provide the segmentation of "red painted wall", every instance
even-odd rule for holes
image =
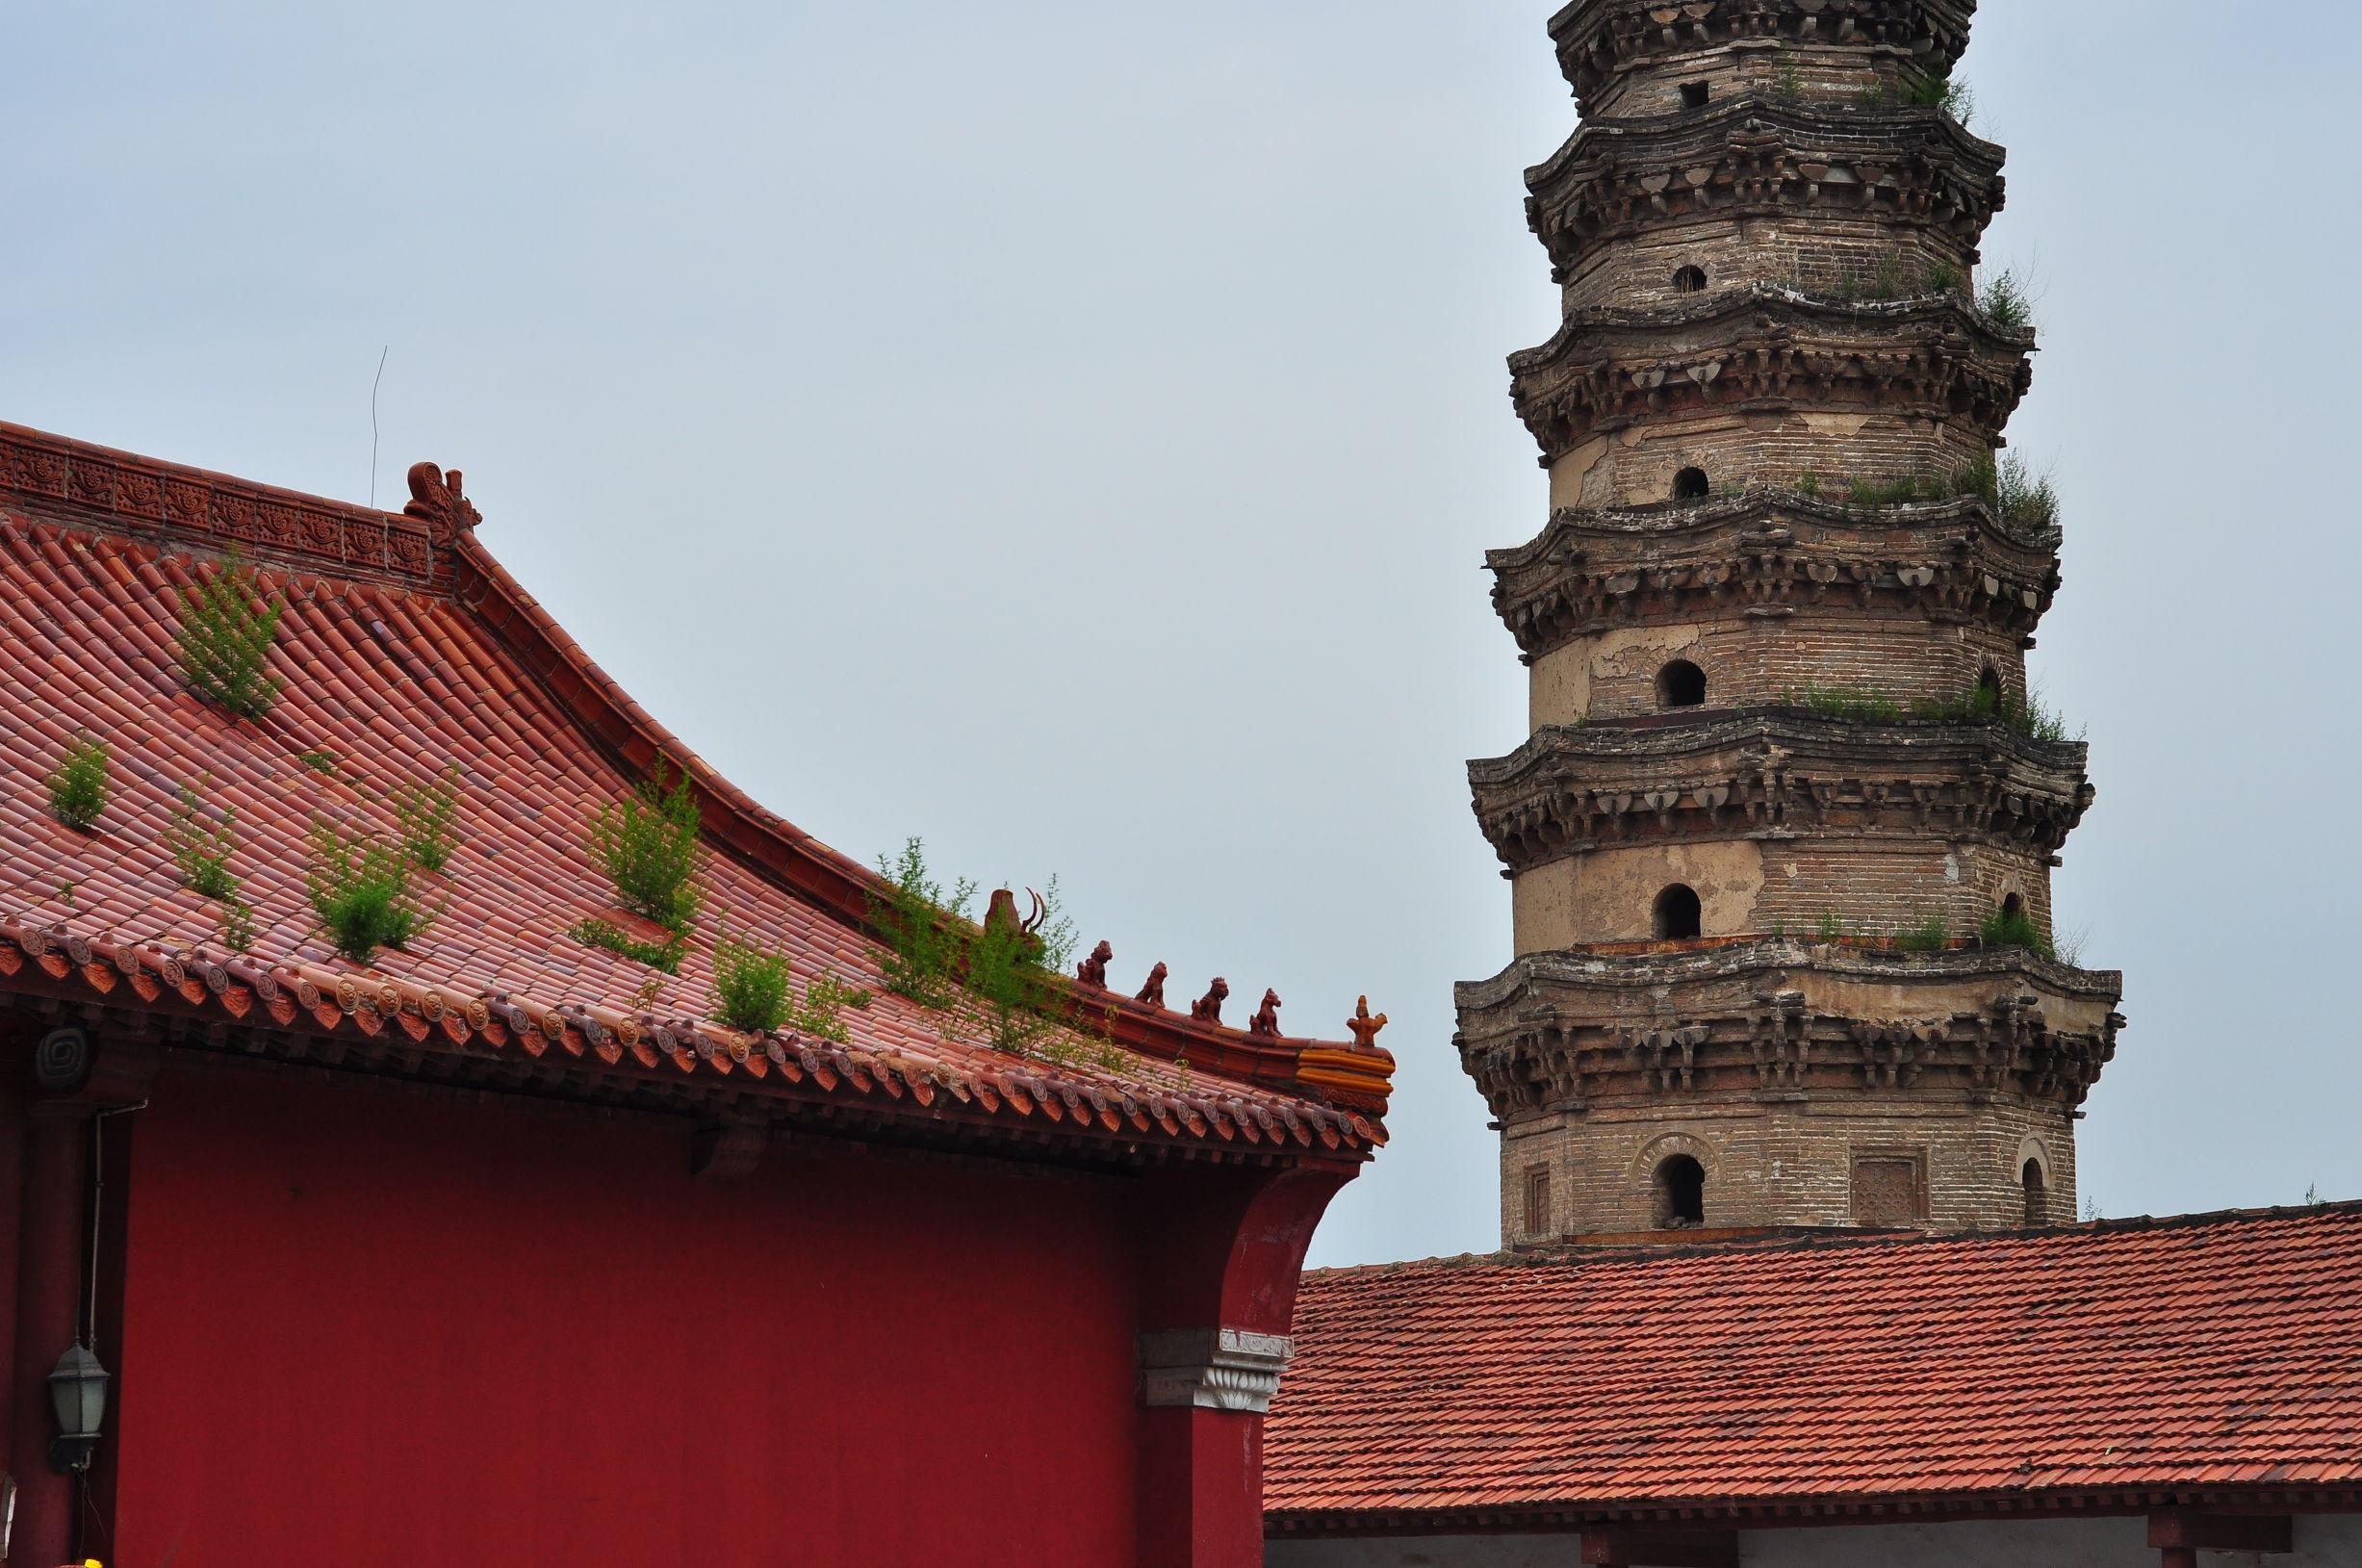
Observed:
[[[1009,1568],[1113,1568],[1133,1558],[1135,1539],[1134,1241],[1120,1187],[891,1162],[770,1155],[752,1181],[719,1186],[691,1178],[686,1130],[645,1120],[598,1121],[253,1074],[167,1068],[132,1144],[119,1394],[117,1538],[105,1559],[138,1568],[415,1568],[429,1564]]]

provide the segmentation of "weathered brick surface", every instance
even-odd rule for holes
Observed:
[[[1879,413],[1871,409],[1752,411],[1708,404],[1633,424],[1578,446],[1550,466],[1552,506],[1600,508],[1661,502],[1675,498],[1677,476],[1684,470],[1698,469],[1715,493],[1757,485],[1808,486],[1840,500],[1855,481],[1877,485],[1922,476],[1950,476],[1991,451],[1984,433],[1965,424]]]
[[[1502,1236],[1511,1245],[1529,1245],[1570,1234],[1655,1230],[1660,1226],[1657,1167],[1676,1153],[1696,1158],[1706,1170],[1704,1223],[1712,1226],[1855,1224],[1855,1161],[1910,1159],[1923,1171],[1927,1222],[1940,1226],[2016,1225],[2025,1219],[2024,1165],[2030,1158],[2044,1166],[2042,1222],[2068,1222],[2076,1217],[2072,1114],[2055,1104],[1973,1102],[1912,1094],[1866,1096],[1778,1103],[1744,1101],[1621,1108],[1533,1117],[1509,1127],[1502,1141]],[[1546,1234],[1528,1232],[1523,1198],[1527,1170],[1548,1169],[1553,1212]]]
[[[1531,740],[1512,756],[1470,765],[1476,815],[1511,876],[1518,961],[1499,979],[1460,989],[1461,1056],[1501,1123],[1503,1234],[1514,1243],[1673,1223],[1668,1158],[1704,1169],[1706,1225],[2025,1222],[2032,1159],[2040,1221],[2072,1217],[2076,1110],[2116,1046],[2118,977],[2070,970],[2031,950],[1900,952],[1897,934],[1964,945],[2005,906],[2048,942],[2054,858],[2092,799],[2080,745],[2025,738],[2007,723],[1892,718],[1995,686],[2010,706],[2027,700],[2024,651],[2058,587],[2056,529],[2021,511],[2007,522],[1960,496],[2031,383],[2032,336],[1976,310],[1969,279],[1985,226],[2002,204],[2001,154],[1910,91],[1959,57],[1972,8],[1945,0],[1653,8],[1633,0],[1579,0],[1553,26],[1585,125],[1528,176],[1528,217],[1564,291],[1563,331],[1512,360],[1515,400],[1549,468],[1553,522],[1531,545],[1493,553],[1497,604],[1531,669]],[[1831,712],[1832,694],[1892,707]]]
[[[1742,607],[1721,620],[1619,630],[1579,638],[1536,660],[1531,667],[1529,711],[1534,726],[1629,719],[1668,711],[1660,701],[1660,679],[1676,659],[1695,664],[1705,675],[1710,708],[1775,707],[1817,693],[1882,697],[1907,707],[1915,702],[1943,703],[1971,693],[1990,670],[2012,701],[2022,701],[2028,688],[2020,640],[1985,626],[1948,624],[1904,613],[1869,614],[1838,604],[1823,604],[1774,615],[1750,614]]]

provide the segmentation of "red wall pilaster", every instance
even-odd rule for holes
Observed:
[[[1262,1414],[1197,1408],[1161,1408],[1142,1411],[1141,1456],[1141,1568],[1256,1568],[1263,1560],[1262,1508]]]
[[[1143,1253],[1142,1350],[1179,1330],[1218,1335],[1230,1329],[1254,1338],[1288,1335],[1303,1256],[1327,1203],[1355,1172],[1346,1168],[1238,1173],[1224,1182],[1193,1171],[1193,1181],[1149,1194],[1143,1230],[1154,1238]],[[1139,1568],[1259,1568],[1263,1561],[1262,1496],[1263,1411],[1196,1404],[1151,1405],[1142,1411]]]
[[[58,1358],[75,1339],[80,1298],[85,1154],[90,1106],[70,1100],[35,1100],[26,1115],[12,1416],[12,1471],[19,1489],[9,1562],[42,1568],[65,1561],[72,1545],[73,1482],[49,1465],[46,1452],[54,1427],[47,1377]]]

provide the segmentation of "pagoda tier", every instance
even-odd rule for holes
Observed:
[[[1504,866],[1520,874],[1570,858],[1618,855],[1706,843],[1806,837],[1824,852],[1830,841],[1886,837],[1951,853],[1974,845],[2004,853],[2030,882],[2060,849],[2096,795],[2085,775],[2085,745],[2028,736],[2007,724],[1923,722],[1863,724],[1799,712],[1754,712],[1675,725],[1655,723],[1544,728],[1513,755],[1469,767],[1476,816]],[[1972,886],[1954,853],[1933,855],[1935,883],[1926,887],[1861,887],[1862,896],[1887,906],[1872,925],[1890,931],[1952,903],[1967,933],[1997,900]],[[1792,876],[1768,878],[1753,907],[1751,929],[1804,924],[1828,904],[1827,894],[1785,908],[1784,895],[1798,890]]]
[[[1591,441],[1648,422],[1648,441],[1660,448],[1678,446],[1688,429],[1735,415],[1866,415],[1948,428],[1946,441],[1860,442],[1861,427],[1808,426],[1759,452],[1759,461],[1707,470],[1716,485],[1793,479],[1805,472],[1862,478],[1901,476],[1949,455],[1964,461],[1989,451],[2032,382],[2033,332],[1997,327],[1959,296],[1940,294],[1888,303],[1836,304],[1771,285],[1758,284],[1677,305],[1648,308],[1596,307],[1575,312],[1549,344],[1511,357],[1514,404],[1551,465]],[[1623,503],[1666,499],[1665,494],[1614,497]]]
[[[1551,253],[1553,280],[1570,287],[1569,303],[1657,303],[1702,288],[1752,282],[1785,283],[1819,293],[1876,289],[1882,267],[1898,278],[1963,277],[1979,260],[1978,241],[2005,199],[2002,148],[1972,136],[1938,107],[1906,106],[1868,112],[1751,95],[1704,112],[1668,114],[1586,127],[1548,161],[1527,172],[1528,223]]]
[[[1549,24],[1562,68],[1585,117],[1641,113],[1680,104],[1679,88],[1695,83],[1715,87],[1799,77],[1814,82],[1825,73],[1892,82],[1907,70],[1946,76],[1966,47],[1975,0],[1575,0]]]
[[[1964,129],[1948,77],[1967,40],[1970,0],[1577,0],[1551,26],[1587,123],[1528,177],[1528,216],[1563,293],[1561,330],[1510,361],[1513,399],[1549,470],[1550,522],[1529,544],[1490,553],[1495,604],[1529,670],[1529,739],[1510,755],[1469,764],[1474,810],[1511,885],[1517,964],[1503,978],[1460,990],[1464,1061],[1501,1119],[1504,1235],[1513,1243],[1683,1224],[2003,1223],[2072,1214],[2073,1112],[2114,1047],[2118,980],[2055,963],[2049,873],[2094,798],[2083,748],[2031,699],[2023,656],[2061,585],[2055,496],[1998,456],[2006,424],[2030,387],[2036,337],[2008,295],[1972,287],[1980,243],[2005,193],[2002,149]]]
[[[2078,970],[2022,950],[1903,954],[1842,943],[1766,938],[1671,954],[1545,954],[1522,958],[1495,979],[1459,986],[1460,1059],[1502,1126],[1504,1207],[1514,1212],[1540,1171],[1558,1200],[1543,1233],[1635,1231],[1682,1224],[1683,1194],[1662,1178],[1668,1164],[1685,1160],[1711,1173],[1710,1224],[2014,1223],[2073,1218],[2073,1116],[2117,1047],[2120,975]],[[1525,1215],[1504,1216],[1512,1234],[1528,1231]],[[2039,1185],[2020,1179],[2030,1161],[2044,1173]]]
[[[1740,620],[1756,626],[1864,612],[1934,626],[1974,626],[1988,630],[1996,646],[2016,649],[2035,630],[2060,586],[2056,528],[2013,529],[1987,503],[1974,498],[1886,507],[1855,506],[1841,499],[1766,487],[1693,502],[1668,502],[1608,510],[1561,509],[1538,537],[1523,547],[1487,553],[1495,606],[1529,664],[1578,640],[1624,629]]]

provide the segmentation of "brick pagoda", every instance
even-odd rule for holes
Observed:
[[[1974,0],[1575,0],[1551,27],[1584,122],[1559,153],[1528,172],[1529,218],[1563,290],[1564,325],[1547,345],[1512,357],[1514,403],[1541,448],[1553,512],[1537,539],[1489,555],[1496,604],[1531,673],[1531,737],[1512,755],[1470,765],[1476,812],[1513,887],[1517,959],[1498,977],[1458,988],[1461,1057],[1499,1120],[1505,1242],[1698,1227],[2045,1224],[2075,1215],[2074,1120],[2117,1041],[2120,976],[2079,969],[2052,956],[2050,869],[2092,798],[2082,743],[2059,738],[2029,699],[2024,655],[2059,584],[2059,530],[2045,491],[1995,468],[2005,424],[2030,384],[2035,337],[2019,311],[1974,293],[1980,236],[2003,201],[2002,149],[1966,132],[1944,89],[1966,39]]]

